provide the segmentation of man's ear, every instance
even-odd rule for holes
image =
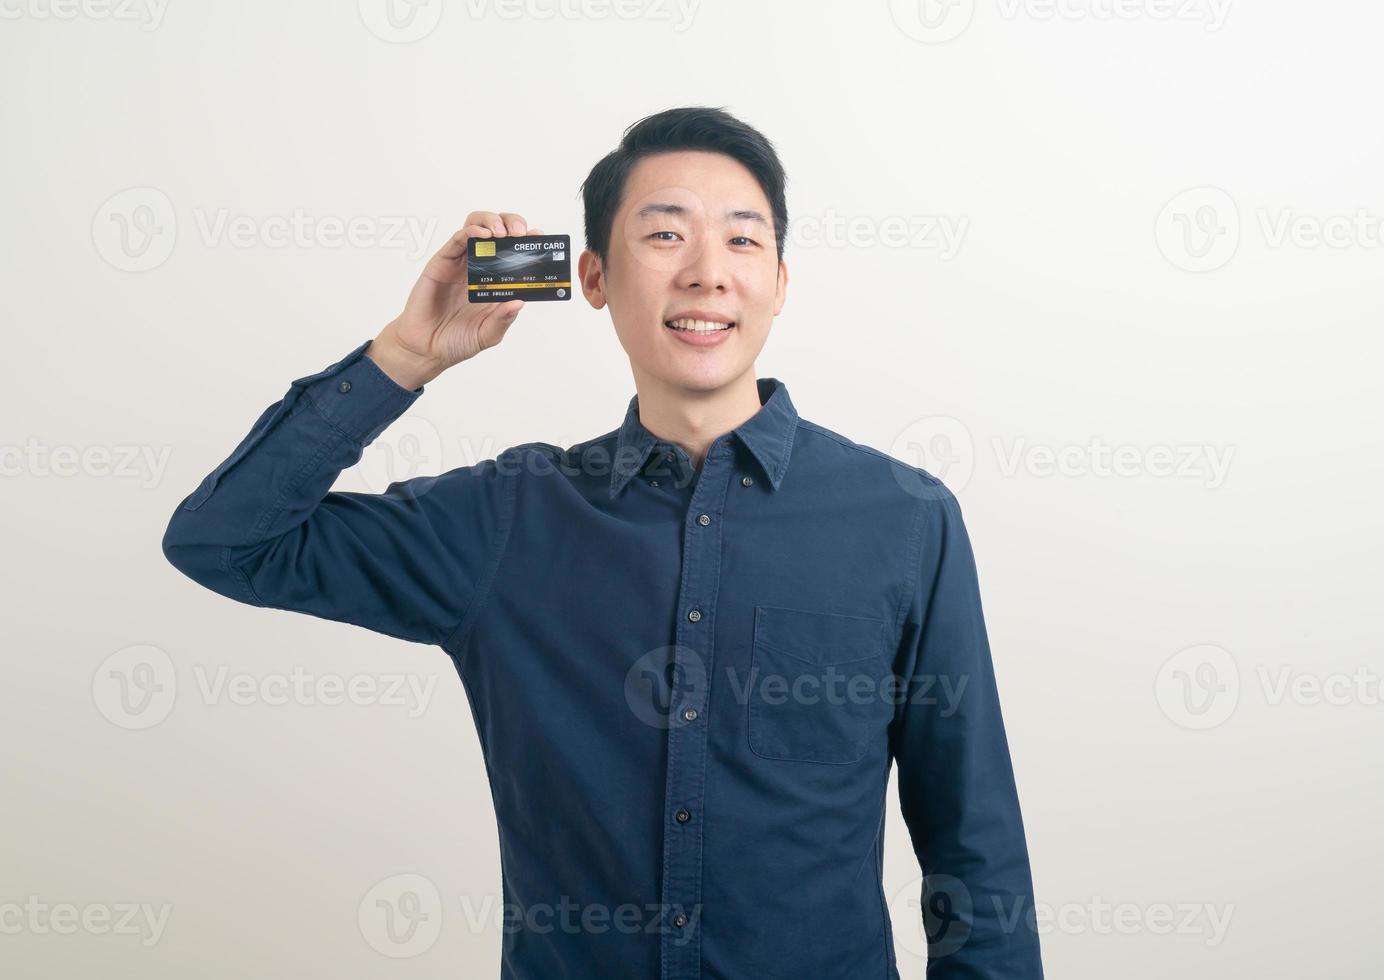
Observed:
[[[789,277],[787,263],[781,260],[779,264],[778,277],[774,314],[776,317],[780,312],[786,299],[786,294]]]
[[[599,256],[590,249],[585,249],[580,256],[578,263],[578,274],[584,295],[593,309],[600,310],[606,305],[604,286],[604,270]]]

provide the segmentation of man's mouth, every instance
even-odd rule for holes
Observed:
[[[703,334],[715,333],[731,329],[735,326],[735,322],[723,322],[683,318],[665,321],[665,326],[675,330]]]

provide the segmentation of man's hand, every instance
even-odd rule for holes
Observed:
[[[365,352],[393,381],[412,391],[433,380],[446,369],[498,344],[525,305],[523,299],[501,303],[469,303],[467,289],[467,255],[469,239],[543,234],[539,229],[529,229],[524,218],[516,213],[479,211],[471,213],[460,230],[431,258],[412,289],[401,314],[387,324]]]

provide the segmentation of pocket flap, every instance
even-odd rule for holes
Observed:
[[[818,666],[846,663],[879,656],[884,644],[886,622],[877,618],[768,606],[755,606],[754,644]]]

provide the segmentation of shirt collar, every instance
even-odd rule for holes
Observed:
[[[778,490],[787,468],[798,420],[798,415],[784,383],[777,378],[767,377],[756,380],[761,407],[753,416],[732,430],[760,464],[773,490]],[[610,482],[610,495],[613,499],[643,466],[658,439],[641,424],[639,417],[637,393],[630,399],[624,420],[619,429]]]

